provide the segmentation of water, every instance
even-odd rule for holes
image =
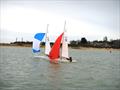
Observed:
[[[113,50],[111,54],[108,50],[91,50],[93,49],[86,50],[82,50],[70,49],[70,55],[78,61],[77,63],[68,63],[52,64],[45,60],[41,60],[33,57],[33,55],[31,51],[31,48],[15,47],[0,47],[0,90],[120,90],[120,51],[116,50]]]

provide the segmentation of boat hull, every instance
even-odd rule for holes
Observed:
[[[36,58],[45,59],[45,60],[49,60],[48,56],[33,56]]]
[[[78,62],[76,60],[72,60],[71,62],[69,60],[63,59],[59,59],[59,62],[63,63],[73,63]]]
[[[74,63],[78,61],[73,59],[71,62],[69,60],[65,59],[58,59],[58,62],[61,63]],[[51,61],[50,60],[48,56],[35,56],[33,57],[38,58],[47,60]]]

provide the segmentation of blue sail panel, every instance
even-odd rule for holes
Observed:
[[[42,41],[43,37],[44,39],[45,33],[38,33],[33,37],[36,39],[40,41]]]
[[[32,49],[34,53],[37,53],[41,51],[39,50]]]

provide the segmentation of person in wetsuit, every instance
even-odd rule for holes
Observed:
[[[69,57],[70,62],[72,62],[72,57]]]

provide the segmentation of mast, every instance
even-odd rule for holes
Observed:
[[[47,24],[46,36],[45,41],[45,54],[48,55],[49,55],[49,53],[51,49],[49,39],[48,30],[49,24]]]
[[[66,30],[66,21],[65,19],[64,28],[64,32],[68,32]]]
[[[47,24],[46,32],[45,43],[48,39],[48,30],[49,24]]]
[[[48,33],[48,30],[49,24],[47,24],[47,28],[46,33]]]

